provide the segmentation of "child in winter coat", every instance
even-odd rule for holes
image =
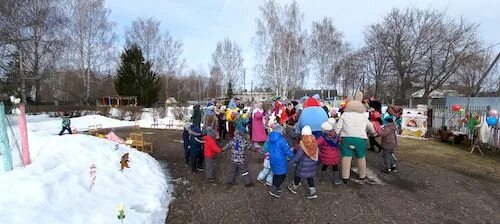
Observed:
[[[380,119],[381,115],[379,111],[372,111],[370,114],[370,120],[375,130],[376,134],[380,134],[381,130],[381,126]],[[369,137],[370,146],[369,150],[374,151],[375,151],[375,145],[378,149],[378,152],[381,152],[383,148],[376,140],[376,139],[375,135],[371,135],[367,136]]]
[[[183,139],[183,146],[185,154],[184,153],[185,166],[187,167],[189,164],[190,150],[189,152],[190,144],[190,139],[191,123],[187,122],[184,126],[183,135],[182,133]]]
[[[398,129],[397,128],[392,116],[390,116],[383,119],[388,123],[386,124],[381,132],[380,136],[382,137],[383,155],[385,165],[385,169],[381,170],[386,173],[397,172],[394,155],[393,153],[397,146],[397,136],[396,134]]]
[[[59,134],[61,137],[66,130],[70,133],[68,134],[72,134],[72,131],[70,127],[71,126],[71,122],[69,116],[68,112],[67,114],[66,112],[64,118],[63,116],[62,125],[62,129]]]
[[[317,140],[318,145],[320,150],[320,161],[322,165],[321,173],[320,177],[320,181],[322,181],[323,175],[327,170],[328,167],[331,166],[333,171],[333,180],[335,185],[341,184],[341,183],[338,165],[340,164],[340,152],[339,148],[340,138],[333,129],[333,127],[335,124],[335,119],[329,118],[328,122],[323,123],[322,126],[323,133],[321,135]]]
[[[204,143],[202,139],[202,133],[199,127],[192,125],[191,127],[190,138],[189,143],[190,141],[190,161],[193,174],[194,173],[204,171],[203,166],[203,162],[204,156],[202,150],[202,144]]]
[[[281,197],[281,186],[286,178],[287,168],[287,157],[291,159],[294,157],[291,148],[285,139],[282,134],[283,130],[282,126],[278,124],[274,124],[272,130],[272,131],[269,135],[268,145],[269,153],[270,166],[273,173],[273,185],[269,193],[273,196],[277,198]]]
[[[266,141],[263,146],[262,150],[261,151],[261,155],[265,155],[264,161],[263,164],[263,168],[260,172],[257,178],[258,181],[269,186],[272,186],[273,180],[273,173],[271,170],[269,155],[268,142]]]
[[[317,166],[319,163],[319,151],[317,142],[315,137],[312,133],[310,126],[306,126],[301,130],[302,138],[297,148],[297,152],[294,159],[292,161],[295,165],[295,176],[293,182],[288,185],[288,189],[294,194],[296,194],[298,190],[300,184],[301,178],[307,179],[309,190],[307,194],[307,199],[312,199],[317,198],[316,190],[314,180],[315,175]]]
[[[284,133],[283,135],[290,147],[294,148],[296,147],[300,136],[296,131],[296,126],[295,128],[296,122],[292,120],[288,120],[286,125],[285,126]]]
[[[206,176],[209,182],[215,182],[216,180],[216,176],[215,172],[216,170],[216,157],[221,151],[220,147],[217,144],[216,139],[217,133],[215,129],[211,128],[207,128],[207,135],[203,137],[205,144],[204,152],[205,162],[205,170]]]
[[[246,159],[246,151],[249,150],[256,152],[258,149],[255,145],[251,144],[245,135],[245,134],[237,130],[236,129],[234,136],[231,141],[224,146],[222,150],[225,151],[229,149],[232,151],[231,162],[232,162],[227,180],[227,185],[232,185],[236,184],[236,176],[240,174],[243,177],[246,187],[252,187],[253,185],[249,172],[248,165]]]

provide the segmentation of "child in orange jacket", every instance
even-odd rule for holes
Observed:
[[[207,135],[203,137],[205,145],[204,146],[205,168],[206,176],[209,182],[215,182],[216,180],[216,172],[215,174],[216,168],[216,156],[221,153],[221,148],[217,145],[216,138],[217,133],[216,132],[213,128],[209,127],[207,130]]]

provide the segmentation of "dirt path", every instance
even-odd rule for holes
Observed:
[[[381,155],[369,152],[367,156],[369,169],[373,172],[372,178],[378,177],[382,184],[353,184],[335,186],[327,181],[317,184],[319,198],[314,200],[306,200],[304,188],[298,195],[293,195],[286,188],[280,199],[272,198],[268,193],[268,188],[257,182],[255,187],[251,188],[244,187],[240,178],[239,184],[228,188],[224,183],[230,161],[229,153],[219,156],[217,172],[219,179],[217,184],[207,183],[203,173],[194,175],[184,166],[181,133],[174,131],[153,131],[156,150],[154,157],[167,162],[175,186],[175,200],[170,206],[167,223],[337,223],[492,223],[500,223],[500,165],[498,154],[485,157],[474,155],[449,145],[433,141],[420,141],[409,139],[400,139],[401,149],[397,152],[398,158],[399,173],[390,175],[381,173],[382,162]],[[262,158],[249,152],[249,165],[254,179],[261,168]],[[285,184],[290,182],[293,174],[289,171]]]

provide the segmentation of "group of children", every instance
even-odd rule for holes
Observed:
[[[277,198],[281,197],[282,191],[282,185],[287,177],[289,161],[294,168],[293,181],[286,186],[291,193],[297,194],[302,179],[307,180],[306,197],[310,199],[317,198],[315,183],[317,168],[321,164],[320,181],[323,181],[328,169],[332,169],[332,184],[339,185],[344,181],[339,172],[339,166],[341,162],[341,138],[336,131],[336,119],[330,118],[325,122],[321,124],[321,132],[313,132],[310,126],[305,126],[301,129],[300,134],[295,131],[297,127],[293,122],[287,122],[282,125],[275,123],[270,128],[268,137],[262,146],[251,141],[249,136],[243,128],[236,128],[233,138],[222,148],[217,144],[215,130],[211,127],[204,128],[204,135],[199,127],[189,123],[185,127],[183,135],[184,139],[185,158],[186,166],[190,163],[193,173],[204,171],[209,182],[216,182],[216,157],[222,152],[231,151],[231,164],[226,181],[227,185],[234,185],[239,174],[243,179],[246,187],[254,186],[249,170],[246,156],[247,151],[256,152],[264,156],[263,167],[257,176],[258,181],[271,187],[269,194]],[[381,143],[385,165],[383,172],[396,172],[395,158],[393,152],[397,145],[396,127],[391,116],[384,121],[388,124],[383,128],[378,129],[374,135],[382,137]],[[206,160],[203,168],[203,160]]]

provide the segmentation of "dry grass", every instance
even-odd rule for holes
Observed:
[[[402,161],[411,161],[412,163],[424,166],[438,166],[446,169],[450,169],[461,172],[468,173],[472,175],[488,176],[500,179],[500,152],[492,152],[482,149],[485,154],[483,157],[477,151],[472,154],[469,151],[467,147],[459,145],[453,145],[430,139],[428,140],[419,140],[407,138],[399,138],[399,145],[396,154]]]

